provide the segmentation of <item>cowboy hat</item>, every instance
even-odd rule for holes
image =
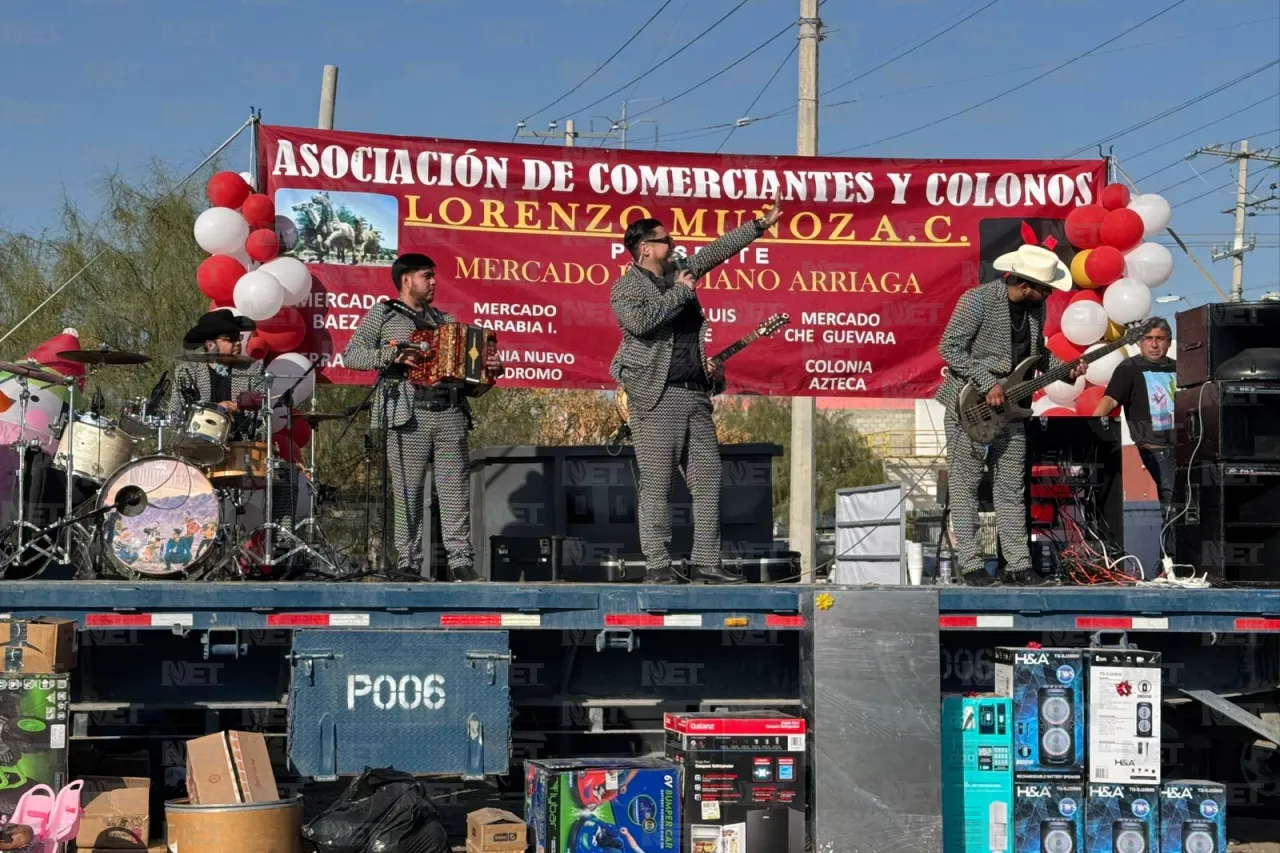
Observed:
[[[1044,286],[1066,292],[1072,288],[1072,281],[1069,268],[1054,252],[1041,246],[1023,245],[1016,250],[998,257],[993,263],[994,270],[1011,273],[1021,278]]]
[[[183,343],[186,349],[197,349],[206,342],[224,336],[237,336],[256,330],[256,324],[247,317],[235,315],[230,309],[219,309],[204,314],[195,326],[186,333]]]

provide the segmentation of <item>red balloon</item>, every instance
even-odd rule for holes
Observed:
[[[1108,211],[1124,208],[1129,205],[1131,198],[1128,188],[1119,183],[1106,185],[1099,195],[1099,204]]]
[[[286,305],[275,315],[267,320],[258,323],[255,335],[270,351],[278,353],[292,352],[302,344],[306,336],[306,327],[304,319],[298,309]]]
[[[274,201],[264,194],[250,194],[245,200],[241,208],[241,213],[252,229],[269,228],[274,227],[275,213]]]
[[[1058,334],[1061,330],[1061,319],[1069,302],[1068,293],[1055,290],[1045,302],[1045,320],[1043,330],[1043,334],[1046,339]]]
[[[1048,409],[1040,413],[1039,417],[1046,417],[1077,416],[1077,411],[1065,407],[1058,406]]]
[[[206,187],[206,194],[211,204],[217,207],[226,207],[234,210],[239,209],[251,193],[252,189],[237,172],[223,171],[215,174],[211,177]]]
[[[1135,247],[1142,241],[1144,226],[1142,219],[1136,212],[1127,208],[1108,211],[1100,226],[1101,243],[1116,249],[1120,252],[1126,252]]]
[[[291,437],[293,441],[300,449],[306,447],[309,443],[312,437],[312,427],[308,422],[297,417],[295,409],[295,416],[292,424],[293,428]]]
[[[203,294],[218,303],[227,303],[231,301],[235,285],[246,272],[245,266],[233,257],[216,255],[206,258],[197,269],[197,284]]]
[[[1103,245],[1095,248],[1084,261],[1085,273],[1092,282],[1100,287],[1111,284],[1122,276],[1124,272],[1124,258],[1121,250],[1110,245]],[[1140,229],[1141,233],[1141,221],[1139,217]],[[1113,214],[1108,213],[1108,218]]]
[[[1047,349],[1061,360],[1067,362],[1078,358],[1084,353],[1084,348],[1076,345],[1066,338],[1063,333],[1059,332],[1049,338],[1046,343]]]
[[[1093,385],[1088,387],[1075,399],[1075,410],[1076,414],[1087,417],[1091,417],[1104,396],[1105,387]]]
[[[1077,292],[1073,292],[1070,297],[1069,303],[1075,303],[1079,301],[1093,301],[1101,304],[1102,300],[1100,296],[1095,291],[1084,289]]]
[[[1075,208],[1065,219],[1065,230],[1068,241],[1078,249],[1090,249],[1099,246],[1102,242],[1100,231],[1102,222],[1108,214],[1107,210],[1100,205],[1086,205]]]
[[[253,260],[264,263],[273,259],[277,256],[279,249],[279,239],[273,229],[261,228],[251,232],[246,241],[245,248],[246,252]]]
[[[270,350],[266,343],[259,335],[255,333],[251,336],[245,349],[245,354],[255,360],[262,360],[268,355]]]

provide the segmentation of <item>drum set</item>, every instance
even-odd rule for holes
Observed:
[[[241,395],[237,415],[203,402],[188,402],[170,419],[166,373],[147,397],[124,401],[116,418],[106,416],[101,392],[95,392],[86,411],[76,412],[77,380],[47,370],[37,364],[0,362],[0,370],[10,373],[19,387],[15,517],[0,532],[0,579],[29,579],[55,564],[73,567],[76,578],[245,579],[285,580],[298,571],[333,580],[352,574],[315,522],[318,489],[300,461],[280,458],[271,440],[232,440],[237,417],[243,434],[258,437],[274,408],[292,389],[273,398],[271,374],[251,377],[251,392]],[[28,407],[34,395],[59,386],[67,388],[67,401],[49,436],[58,442],[51,456],[28,425]],[[42,465],[65,475],[65,495],[52,513],[32,512],[29,472]],[[90,375],[106,366],[135,366],[150,362],[149,356],[104,348],[60,352],[59,359],[87,365]],[[245,356],[185,351],[178,360],[234,368],[254,363]],[[290,413],[314,426],[344,414]],[[291,507],[272,513],[281,496],[293,498]],[[61,516],[43,525],[46,515]]]

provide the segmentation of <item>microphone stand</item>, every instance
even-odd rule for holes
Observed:
[[[379,430],[384,442],[380,459],[379,496],[382,531],[377,568],[373,570],[374,574],[390,577],[392,573],[388,560],[387,540],[391,528],[389,520],[389,465],[386,445],[389,428],[387,422],[388,417],[385,402],[380,412]],[[387,378],[388,374],[402,366],[393,361],[378,370],[376,378],[364,397],[352,412],[337,440],[339,444],[349,431],[357,416],[366,409]],[[368,535],[369,515],[366,509],[366,532]]]

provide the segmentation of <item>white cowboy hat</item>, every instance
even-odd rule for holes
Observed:
[[[1069,268],[1054,252],[1041,246],[1024,245],[1013,251],[999,257],[993,263],[994,270],[1012,273],[1022,278],[1037,282],[1061,291],[1069,291],[1072,287],[1072,280]]]

